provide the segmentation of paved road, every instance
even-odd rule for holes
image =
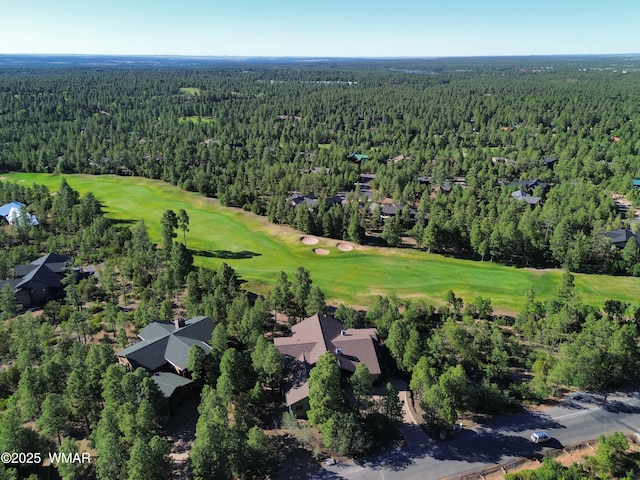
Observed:
[[[430,443],[430,438],[422,431],[408,405],[408,388],[405,381],[397,379],[390,381],[398,391],[403,407],[403,422],[400,428],[400,430],[405,439],[406,444],[408,449],[418,449],[427,447]]]
[[[612,393],[603,408],[601,397],[589,395],[579,401],[567,400],[559,406],[536,412],[528,412],[500,418],[480,427],[460,432],[454,437],[442,442],[431,440],[427,445],[411,448],[407,447],[369,461],[327,467],[314,478],[360,480],[435,480],[453,476],[475,469],[502,463],[515,459],[534,455],[550,448],[558,448],[616,431],[634,431],[640,434],[640,391]],[[553,436],[552,442],[542,445],[534,445],[527,439],[533,430],[545,430]]]

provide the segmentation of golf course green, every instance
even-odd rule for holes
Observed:
[[[547,300],[559,282],[562,271],[509,267],[491,263],[456,259],[412,249],[365,247],[325,238],[302,242],[304,234],[290,228],[273,225],[267,219],[236,208],[224,208],[215,200],[182,190],[167,183],[137,177],[74,175],[64,175],[66,181],[83,195],[91,191],[102,204],[108,217],[119,220],[133,222],[143,219],[148,226],[151,239],[160,243],[160,219],[164,211],[185,209],[190,217],[187,245],[195,254],[195,264],[216,269],[223,261],[231,265],[246,282],[247,289],[261,293],[268,291],[279,271],[285,271],[291,280],[296,268],[302,266],[310,271],[314,283],[322,288],[331,304],[343,303],[355,307],[370,305],[376,296],[395,294],[401,298],[419,298],[436,305],[444,304],[447,291],[452,290],[467,302],[476,297],[490,298],[496,313],[513,315],[522,307],[528,290],[533,287],[539,300]],[[640,278],[576,274],[576,287],[583,301],[593,305],[601,305],[609,298],[637,304]],[[0,175],[2,181],[43,184],[53,191],[57,190],[63,175],[9,173]],[[178,240],[182,240],[182,232],[178,231]]]

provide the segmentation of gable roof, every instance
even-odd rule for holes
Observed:
[[[117,352],[117,356],[127,358],[133,368],[141,367],[151,371],[158,370],[168,363],[179,370],[186,370],[189,352],[193,345],[197,345],[207,353],[211,350],[209,343],[215,324],[211,318],[204,316],[198,316],[184,322],[184,326],[177,327],[174,323],[166,321],[154,322],[146,326],[138,335],[143,340]]]
[[[379,375],[381,371],[377,355],[376,344],[378,337],[377,330],[373,328],[361,329],[345,329],[340,321],[332,317],[316,314],[291,327],[293,335],[289,337],[274,338],[274,344],[283,355],[302,360],[311,365],[315,364],[319,356],[327,352],[333,353],[337,358],[341,368],[353,372],[357,363],[364,363],[372,375]]]
[[[170,372],[156,372],[150,377],[155,381],[164,397],[169,398],[174,394],[177,389],[193,383],[193,381]]]
[[[640,238],[629,229],[618,229],[605,233],[605,236],[611,240],[612,244],[618,247],[622,248],[625,246],[629,239],[634,238],[640,247]]]
[[[290,406],[308,397],[309,391],[308,379],[310,370],[320,356],[325,353],[330,352],[335,356],[340,367],[344,370],[354,372],[358,363],[363,363],[369,370],[372,375],[380,375],[381,371],[376,348],[378,337],[377,330],[373,328],[361,329],[345,329],[340,321],[332,317],[316,314],[293,326],[291,337],[282,337],[273,339],[275,346],[285,358],[285,363],[288,374],[284,381],[285,401],[286,405]]]
[[[14,201],[7,204],[0,206],[0,216],[7,217],[8,217],[12,209],[17,209],[19,210],[25,207],[26,207],[26,205],[16,201]]]
[[[513,186],[531,190],[537,187],[541,187],[544,190],[546,190],[548,186],[548,183],[536,178],[537,179],[525,180],[515,181],[510,184],[510,186]]]
[[[369,156],[367,155],[354,152],[349,152],[346,159],[359,162],[364,160],[368,160]]]
[[[537,205],[541,201],[541,197],[533,196],[529,195],[528,193],[524,192],[521,190],[517,190],[513,192],[512,191],[511,197],[525,202],[530,205]]]
[[[67,256],[50,253],[26,265],[19,265],[14,268],[16,280],[15,288],[24,288],[34,290],[40,288],[58,288],[62,286],[61,282],[67,270],[67,265],[71,258]]]
[[[289,199],[289,200],[294,207],[302,203],[305,203],[312,206],[316,205],[318,202],[318,198],[312,193],[308,195],[293,194]]]

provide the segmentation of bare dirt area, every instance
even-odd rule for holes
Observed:
[[[345,243],[338,243],[336,246],[338,249],[344,252],[348,252],[353,250],[353,245]]]
[[[307,245],[314,245],[318,243],[318,238],[311,236],[303,236],[300,241],[304,244]]]
[[[195,439],[195,430],[198,417],[197,407],[199,402],[195,399],[189,399],[180,404],[176,410],[176,415],[168,420],[164,429],[171,446],[171,450],[170,455],[173,462],[173,474],[172,478],[182,480],[188,478],[188,467],[187,462],[190,451]]]
[[[323,248],[317,248],[313,249],[313,252],[318,255],[328,255],[330,252],[327,250]]]
[[[632,202],[623,196],[613,192],[612,191],[611,196],[620,212],[623,213],[626,218],[633,219],[640,217],[640,208],[632,209]]]

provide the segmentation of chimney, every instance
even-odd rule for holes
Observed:
[[[335,352],[337,354],[341,354],[341,347],[336,347]]]
[[[174,322],[176,329],[177,329],[181,328],[185,326],[185,319],[183,318],[179,318],[174,321]]]
[[[345,336],[347,334],[347,330],[343,328],[342,330],[341,328],[341,335]]]

